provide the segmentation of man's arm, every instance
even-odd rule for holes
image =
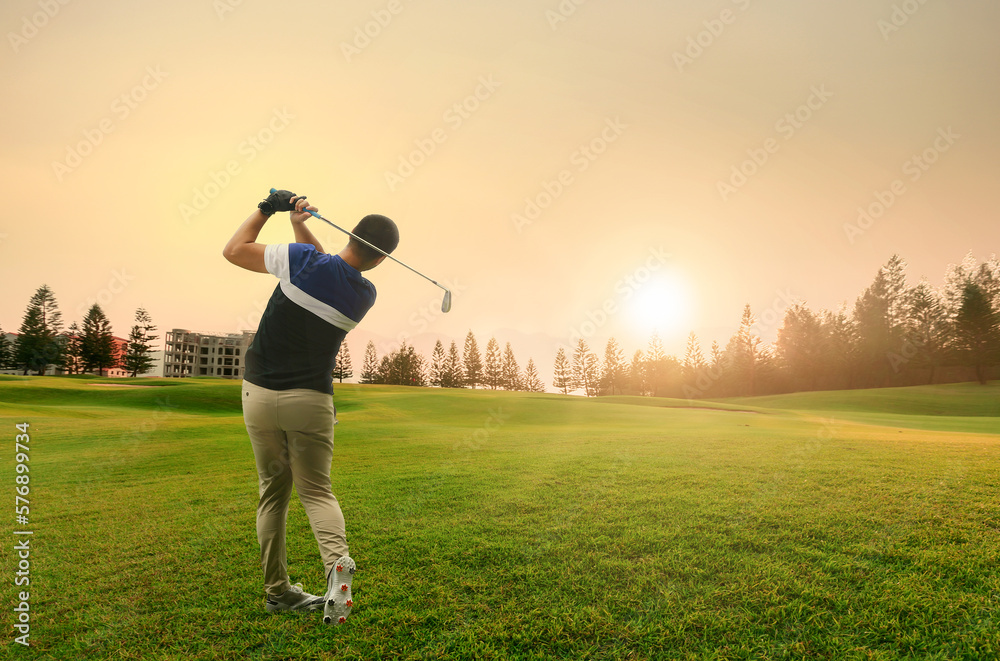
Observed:
[[[254,272],[267,273],[264,256],[266,244],[257,243],[256,239],[268,218],[259,208],[240,226],[223,250],[224,257],[233,264]],[[307,204],[305,197],[292,197],[291,200],[296,209],[290,213],[296,242],[312,244],[319,252],[323,252],[322,247],[305,225],[305,220],[311,216],[307,210],[317,211],[317,208]]]
[[[320,253],[325,252],[319,241],[305,224],[306,220],[312,217],[306,210],[318,211],[317,208],[307,204],[304,198],[299,198],[296,202],[296,211],[290,212],[290,216],[296,243],[310,244]]]
[[[264,258],[265,244],[256,243],[256,239],[268,218],[263,212],[258,209],[253,212],[236,231],[223,250],[224,257],[231,263],[251,271],[263,273],[267,272]]]

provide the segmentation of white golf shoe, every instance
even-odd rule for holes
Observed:
[[[346,555],[338,559],[334,568],[328,577],[326,594],[324,598],[324,624],[343,624],[349,615],[353,605],[351,590],[352,579],[356,568],[354,560]]]

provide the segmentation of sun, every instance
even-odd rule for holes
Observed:
[[[664,272],[651,274],[645,282],[637,283],[628,302],[629,313],[635,326],[644,333],[655,332],[665,334],[682,331],[690,325],[692,315],[690,289],[680,274]]]

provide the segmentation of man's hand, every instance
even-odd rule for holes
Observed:
[[[306,196],[299,196],[291,198],[291,204],[295,206],[289,215],[293,224],[298,224],[303,223],[311,217],[310,211],[319,211],[316,207],[309,205],[306,200]]]
[[[309,205],[306,200],[305,196],[295,198],[294,202],[295,206],[295,210],[290,213],[290,217],[296,242],[313,245],[319,253],[325,252],[319,241],[306,226],[305,221],[311,217],[308,211],[319,211],[316,207]]]
[[[295,194],[286,190],[275,190],[258,205],[258,206],[265,215],[269,216],[277,212],[286,211],[292,211],[294,207]]]

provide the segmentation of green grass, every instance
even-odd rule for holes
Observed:
[[[240,411],[239,383],[217,380],[140,380],[147,388],[104,388],[112,379],[0,378],[0,415],[10,443],[1,474],[12,501],[14,423],[31,422],[32,657],[59,659],[987,659],[998,657],[1000,415],[997,383],[841,393],[813,393],[713,402],[617,397],[592,400],[554,395],[339,385],[333,487],[345,512],[352,555],[360,567],[355,580],[357,606],[344,627],[323,626],[318,613],[273,616],[265,613],[254,525],[256,474]],[[290,575],[314,593],[323,591],[323,569],[303,509],[293,500],[288,526]],[[4,552],[5,581],[13,575],[14,559]],[[3,659],[25,655],[7,643]]]

